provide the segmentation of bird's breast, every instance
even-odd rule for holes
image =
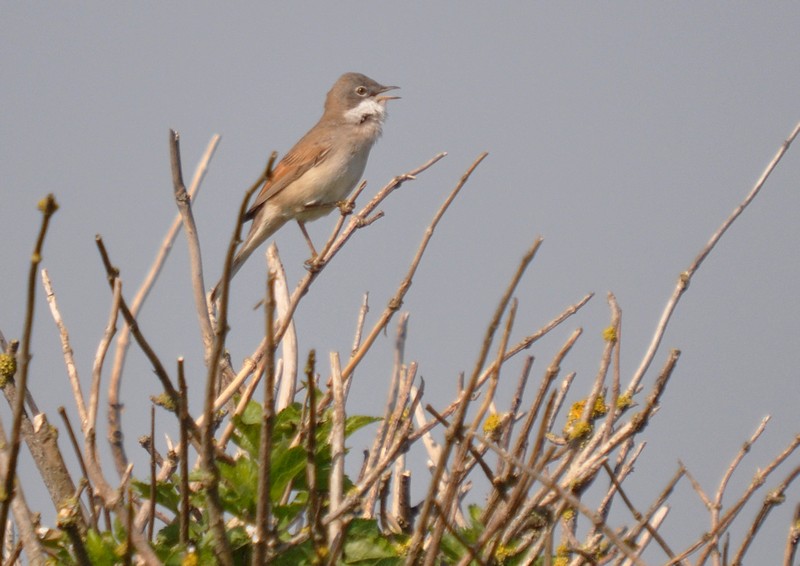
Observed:
[[[371,146],[363,145],[359,147],[344,147],[332,150],[325,159],[307,171],[277,196],[284,201],[282,208],[291,210],[290,215],[304,221],[313,220],[329,213],[338,202],[346,199],[363,175]]]

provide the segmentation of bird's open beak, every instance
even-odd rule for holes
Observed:
[[[377,96],[376,99],[379,102],[396,99],[402,98],[398,96]],[[379,94],[392,90],[401,88],[397,86],[385,86],[379,91],[378,95]]]

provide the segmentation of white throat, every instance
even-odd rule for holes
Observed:
[[[356,125],[361,124],[368,120],[375,120],[381,125],[385,119],[386,113],[385,102],[381,102],[377,101],[373,98],[368,98],[361,101],[356,107],[349,110],[343,115],[346,122]]]

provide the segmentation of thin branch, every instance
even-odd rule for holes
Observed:
[[[752,522],[739,548],[733,558],[731,564],[742,564],[746,553],[759,530],[766,520],[770,512],[777,506],[785,502],[785,493],[788,488],[800,474],[800,466],[797,466],[789,472],[777,487],[768,492],[756,517]]]
[[[351,358],[342,372],[343,379],[347,379],[361,360],[369,350],[376,339],[387,325],[396,311],[400,309],[404,297],[411,285],[413,277],[421,261],[423,255],[439,221],[480,163],[487,157],[488,153],[484,152],[477,158],[462,176],[458,183],[437,212],[426,230],[421,243],[404,279],[399,286],[394,296],[388,301],[387,306],[358,350]]]
[[[180,492],[179,523],[179,543],[185,547],[189,544],[189,519],[190,505],[189,498],[190,494],[189,481],[188,450],[188,423],[191,418],[188,409],[188,390],[184,370],[184,358],[179,358],[177,362],[177,374],[181,401],[178,408],[179,418],[179,434],[180,468],[179,472]]]
[[[35,299],[35,283],[38,266],[41,261],[44,241],[52,215],[57,211],[58,206],[53,195],[50,194],[39,202],[38,207],[42,214],[42,222],[31,259],[28,277],[25,318],[20,355],[20,367],[17,373],[17,395],[13,409],[13,416],[11,436],[9,440],[8,457],[2,484],[2,500],[0,504],[0,541],[5,540],[6,526],[11,502],[13,498],[19,452],[21,441],[21,430],[24,407],[25,394],[27,387],[30,359],[30,352]],[[2,558],[2,547],[0,547],[0,561]]]
[[[192,287],[197,315],[204,346],[205,356],[210,356],[212,347],[213,337],[212,325],[206,300],[202,260],[197,229],[191,207],[191,199],[184,185],[180,151],[180,136],[175,130],[169,129],[169,142],[174,196],[181,217],[189,251]]]
[[[538,238],[523,256],[502,297],[488,326],[479,355],[468,383],[461,395],[462,401],[456,410],[431,482],[428,494],[421,510],[407,556],[406,563],[410,565],[415,564],[422,551],[422,545],[430,526],[428,521],[433,509],[433,503],[437,498],[434,491],[439,489],[439,483],[456,440],[455,432],[463,426],[470,400],[475,389],[501,318],[506,309],[514,291],[541,244],[542,240]],[[444,531],[444,526],[441,522],[436,524],[428,542],[431,548],[437,549]],[[450,481],[441,499],[446,509],[449,501],[454,501],[456,485]],[[458,448],[457,460],[462,460],[469,444],[469,437],[466,442],[462,442]],[[425,566],[431,566],[435,560],[436,552],[427,552],[425,558]]]
[[[680,274],[676,286],[663,311],[650,344],[639,367],[634,374],[628,387],[627,394],[632,395],[636,392],[639,384],[650,365],[660,344],[670,319],[681,297],[688,287],[692,277],[726,231],[758,194],[768,178],[800,132],[800,123],[798,123],[767,166],[746,198],[740,203],[712,236],[705,246],[696,257],[687,270]]]
[[[800,504],[798,504],[795,509],[787,537],[787,542],[785,548],[784,555],[783,566],[792,566],[800,539]]]
[[[345,433],[346,414],[345,405],[346,399],[338,354],[332,352],[330,356],[333,396],[332,426],[330,435],[331,457],[331,464],[329,496],[329,508],[337,508],[343,500],[344,496]],[[331,547],[342,547],[338,540],[344,536],[342,520],[338,519],[328,524],[328,540]],[[331,561],[336,561],[339,557],[331,556]]]
[[[259,566],[268,562],[270,558],[270,548],[272,536],[271,515],[271,496],[270,492],[271,472],[272,439],[275,419],[275,355],[276,345],[274,339],[274,324],[276,308],[275,289],[275,274],[270,271],[267,282],[267,299],[265,305],[265,330],[268,344],[265,367],[264,399],[263,399],[259,450],[258,497],[256,511],[256,533],[253,541],[254,545],[252,561],[253,566]]]
[[[59,331],[66,368],[73,394],[78,415],[83,427],[83,423],[87,422],[87,414],[84,399],[69,337],[68,331],[60,313],[55,295],[49,275],[46,269],[41,270],[41,277],[49,307],[53,318]]]
[[[182,224],[182,219],[180,213],[176,213],[158,251],[151,267],[130,305],[130,310],[133,316],[136,317],[150,292],[167,259]],[[191,200],[196,198],[208,168],[209,163],[215,152],[220,140],[220,135],[213,135],[205,151],[197,166],[188,192]],[[130,342],[130,330],[129,326],[123,326],[117,339],[115,357],[111,372],[110,383],[120,383],[121,376]]]

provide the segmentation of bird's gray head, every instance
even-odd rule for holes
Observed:
[[[339,78],[328,93],[325,105],[325,115],[337,119],[343,119],[351,123],[362,123],[368,120],[376,120],[381,123],[385,117],[385,106],[387,101],[399,97],[382,95],[387,91],[399,88],[395,86],[384,86],[364,75],[359,73],[346,73]]]

